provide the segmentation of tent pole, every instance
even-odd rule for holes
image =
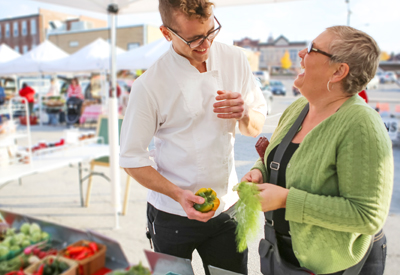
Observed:
[[[119,217],[118,215],[121,211],[120,188],[120,179],[119,156],[119,144],[118,109],[116,87],[116,66],[115,62],[116,58],[116,16],[118,12],[118,6],[115,4],[110,4],[108,7],[111,33],[110,58],[110,65],[111,95],[109,99],[109,125],[108,129],[110,152],[110,169],[112,192],[112,201],[115,219],[115,229],[119,229]]]

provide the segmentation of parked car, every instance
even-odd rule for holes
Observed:
[[[269,77],[269,72],[267,71],[254,71],[253,74],[260,79],[262,85],[265,85],[269,83],[270,75]]]
[[[257,77],[255,77],[255,79],[258,85],[262,91],[263,94],[267,104],[267,115],[270,115],[272,111],[272,105],[273,97],[271,91],[267,88],[261,84],[261,80]]]
[[[375,75],[367,85],[366,88],[369,89],[378,89],[379,84],[380,80],[378,75]]]
[[[282,82],[278,80],[270,80],[270,81],[269,85],[267,85],[272,93],[272,94],[277,95],[281,95],[285,96],[286,94],[286,89]]]
[[[384,73],[380,76],[380,83],[392,83],[397,81],[397,76],[395,72],[391,71],[388,71]]]
[[[301,94],[298,88],[294,86],[292,87],[293,95],[296,96]]]

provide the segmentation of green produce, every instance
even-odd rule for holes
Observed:
[[[22,241],[21,245],[22,247],[26,247],[31,245],[31,242],[27,239],[26,239]]]
[[[57,275],[61,274],[67,270],[68,268],[69,270],[69,266],[68,264],[57,259],[50,258],[45,261],[43,269],[43,275]]]
[[[117,270],[110,273],[106,275],[151,275],[151,274],[150,270],[146,267],[143,266],[141,262],[138,263],[140,264],[131,267],[129,270]]]
[[[13,228],[9,228],[8,230],[7,228],[6,235],[7,236],[14,236],[15,234],[15,230],[17,229]]]
[[[10,250],[13,251],[17,251],[21,249],[21,247],[17,245],[14,245],[10,247]]]
[[[259,231],[262,227],[260,216],[261,208],[261,204],[260,200],[258,196],[259,192],[256,183],[241,182],[234,187],[232,191],[238,191],[239,197],[240,197],[235,207],[236,211],[236,215],[237,225],[236,231],[237,251],[242,252],[247,248],[247,244],[253,240],[257,237]]]
[[[37,242],[41,241],[41,239],[42,237],[40,232],[34,232],[31,236],[30,238],[33,243],[37,243]]]
[[[41,235],[41,240],[45,240],[49,239],[50,235],[46,232],[42,232]]]
[[[24,254],[23,252],[19,254],[19,255],[12,259],[7,261],[1,261],[0,264],[0,275],[4,275],[9,272],[18,270],[22,268],[22,269],[28,266],[29,264],[28,260],[29,256]]]
[[[30,233],[30,229],[31,225],[28,223],[24,223],[20,228],[20,232],[24,233],[25,235],[29,235]]]
[[[32,223],[30,226],[29,234],[32,235],[36,232],[40,233],[41,231],[41,230],[40,226],[36,223]]]
[[[0,258],[6,256],[9,252],[9,248],[6,246],[0,245]]]

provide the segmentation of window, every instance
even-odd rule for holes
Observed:
[[[6,23],[5,28],[5,36],[6,38],[10,37],[10,27],[9,23]]]
[[[36,26],[36,19],[31,19],[30,26],[30,33],[31,35],[35,35],[36,33],[36,29],[37,31]]]
[[[27,23],[26,21],[22,21],[22,25],[21,29],[22,27],[21,34],[24,36],[28,35],[27,34]]]
[[[23,50],[23,54],[27,53],[28,51],[28,46],[26,45],[24,45],[22,49]]]
[[[0,38],[2,38],[2,26],[0,24]]]
[[[298,51],[293,49],[291,50],[290,51],[290,58],[293,64],[294,63],[297,61]]]
[[[137,48],[141,45],[140,44],[136,42],[137,43],[128,43],[127,48],[129,50],[136,48]]]
[[[77,41],[70,41],[69,44],[70,47],[75,47],[79,46],[79,42]]]
[[[13,25],[13,37],[18,37],[19,33],[19,29],[18,22],[14,22]]]
[[[14,49],[15,51],[19,53],[19,46],[15,46]]]
[[[32,49],[36,48],[36,44],[34,43],[32,43],[31,49]]]

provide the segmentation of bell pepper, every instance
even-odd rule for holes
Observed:
[[[217,198],[217,194],[216,193],[213,189],[209,188],[200,188],[195,194],[195,195],[203,197],[206,201],[202,204],[194,204],[194,208],[198,211],[203,212],[201,213],[206,213],[210,211],[216,211],[218,208],[220,204],[220,200]]]

